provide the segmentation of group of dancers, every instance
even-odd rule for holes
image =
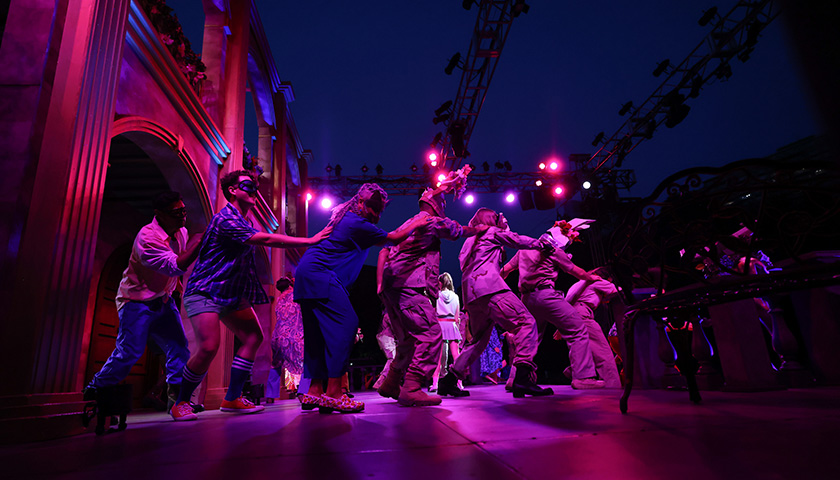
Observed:
[[[386,310],[396,347],[394,358],[376,391],[404,406],[440,405],[442,396],[468,396],[458,385],[487,344],[495,324],[508,333],[511,343],[513,397],[551,395],[553,390],[536,385],[534,357],[545,325],[552,322],[569,346],[574,388],[602,388],[612,379],[601,366],[608,364],[600,348],[590,348],[591,325],[553,286],[560,270],[581,279],[579,298],[601,297],[612,284],[574,265],[564,250],[587,222],[561,222],[537,239],[511,232],[503,215],[481,207],[465,227],[445,216],[445,194],[464,192],[470,166],[450,174],[436,189],[429,189],[419,198],[419,212],[389,233],[376,226],[389,201],[387,193],[376,183],[363,184],[352,198],[334,208],[328,226],[309,239],[257,231],[246,217],[256,201],[257,180],[249,170],[234,171],[220,178],[227,205],[214,215],[205,232],[188,236],[186,228],[186,208],[179,194],[170,192],[154,199],[155,218],[138,233],[117,296],[120,328],[115,351],[85,389],[85,395],[122,380],[140,356],[150,335],[164,349],[172,418],[177,421],[195,420],[200,408],[189,401],[218,351],[222,323],[241,341],[232,362],[228,389],[220,408],[222,412],[255,413],[264,410],[241,395],[263,337],[252,306],[269,302],[256,274],[255,246],[290,248],[308,246],[295,272],[293,297],[300,307],[304,333],[303,376],[310,380],[308,391],[297,393],[302,409],[355,414],[364,410],[364,403],[347,395],[342,386],[359,322],[347,292],[357,278],[371,246],[384,246],[379,256],[377,290]],[[470,339],[438,384],[437,395],[424,392],[441,359],[442,330],[449,332],[453,315],[435,308],[441,287],[440,240],[455,240],[466,238],[458,259],[463,273],[462,295],[469,318]],[[197,337],[190,356],[178,309],[172,297],[180,277],[194,260],[196,264],[187,284],[182,302]],[[521,299],[512,292],[502,277],[519,269]],[[502,268],[504,247],[520,249],[516,256]],[[587,316],[591,322],[591,299]]]

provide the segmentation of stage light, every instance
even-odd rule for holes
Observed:
[[[602,131],[598,133],[592,143],[592,146],[597,146],[603,139],[605,134],[606,133]]]
[[[630,110],[633,106],[633,102],[631,101],[626,102],[628,103],[623,104],[621,108],[618,112],[620,116],[623,116],[630,111]]]
[[[432,142],[429,146],[433,148],[441,141],[443,133],[442,132],[438,132],[434,137]]]
[[[442,122],[445,122],[449,120],[451,116],[451,113],[445,113],[443,114],[438,116],[434,118],[433,119],[433,123],[436,125]]]
[[[328,175],[332,172],[333,168],[329,163],[328,163],[326,167],[325,166],[325,170],[328,174]]]
[[[418,169],[419,168],[415,165],[417,164],[412,164],[410,168],[410,171],[411,169],[412,173],[416,173]]]
[[[437,177],[438,181],[441,182],[445,180],[446,178],[446,174],[442,173],[440,173]]]
[[[341,164],[336,164],[335,168],[334,166],[335,174],[337,177],[341,176],[342,168],[340,165]]]
[[[365,174],[367,173],[369,169],[366,164],[363,164],[362,168],[361,166],[361,171]]]
[[[468,204],[472,204],[475,202],[475,198],[473,194],[469,194],[465,196],[465,202]]]
[[[310,193],[306,193],[306,201],[308,202],[312,200],[313,199],[313,195]]]
[[[437,109],[434,112],[436,116],[440,116],[445,112],[449,110],[452,105],[452,100],[448,100],[445,102]]]
[[[538,166],[540,170],[544,170],[546,167],[546,166],[545,162],[540,162]]]
[[[550,170],[554,171],[558,170],[559,166],[559,163],[555,161],[551,161],[548,166]]]
[[[563,188],[560,186],[556,186],[553,188],[553,192],[555,196],[559,196],[562,195],[563,191]]]
[[[509,161],[505,161],[503,164],[505,170],[509,172],[512,171],[512,166]]]
[[[432,167],[436,167],[438,162],[436,161],[431,161],[430,163]]]
[[[500,170],[504,169],[504,164],[498,161],[494,163],[494,166],[496,170]]]
[[[701,26],[706,26],[713,18],[713,17],[717,15],[717,7],[714,6],[704,12],[703,16],[699,19],[698,24]]]
[[[508,203],[513,203],[516,199],[516,195],[513,193],[508,193],[505,197],[505,201]]]
[[[542,180],[538,180],[540,179],[536,180],[535,185],[538,187],[542,186],[543,183]]]
[[[654,77],[658,77],[670,66],[670,62],[669,59],[666,59],[661,62],[660,62],[652,73]]]
[[[435,153],[430,153],[428,156],[429,160],[431,161],[435,161],[437,158],[437,154]]]
[[[458,52],[452,56],[449,61],[445,69],[445,73],[448,75],[451,75],[456,67],[457,67],[460,61],[461,56],[460,52]]]
[[[320,203],[322,208],[327,209],[328,209],[332,207],[332,201],[330,198],[326,197],[322,199]]]
[[[441,182],[437,182],[436,185],[436,187],[440,187],[442,184]]]
[[[488,162],[484,161],[482,164],[482,168],[485,173],[489,172],[490,170],[490,166]]]
[[[592,185],[591,186],[591,182],[587,181],[585,181],[582,183],[582,187],[586,190],[590,189]]]
[[[377,175],[381,176],[383,174],[384,170],[384,168],[380,165],[382,164],[377,164],[375,168]]]

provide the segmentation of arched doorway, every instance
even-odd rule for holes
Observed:
[[[119,325],[116,307],[114,300],[123,272],[127,265],[133,241],[138,231],[153,219],[152,197],[164,190],[180,191],[188,210],[188,220],[201,225],[206,223],[211,202],[207,196],[205,188],[185,154],[173,141],[176,137],[155,132],[134,130],[120,132],[112,138],[103,198],[94,264],[95,277],[92,286],[95,290],[95,301],[91,302],[92,314],[88,353],[85,365],[85,382],[89,381],[102,366],[114,348]],[[126,382],[134,385],[134,406],[141,407],[143,396],[157,383],[159,375],[159,362],[148,349],[132,369]]]

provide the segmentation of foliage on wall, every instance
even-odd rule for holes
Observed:
[[[181,70],[196,93],[200,92],[201,85],[206,77],[205,73],[206,67],[202,61],[200,55],[195,53],[191,48],[189,40],[185,35],[178,19],[172,8],[166,5],[165,0],[139,0],[139,3],[147,14],[158,33],[160,39],[170,52]]]

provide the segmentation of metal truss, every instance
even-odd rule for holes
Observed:
[[[517,192],[537,190],[536,181],[541,180],[547,184],[554,182],[563,183],[574,193],[583,180],[591,180],[594,193],[610,187],[628,189],[637,182],[633,170],[614,170],[597,177],[587,176],[577,171],[552,175],[552,174],[525,172],[496,172],[478,173],[474,171],[469,175],[469,191],[477,193],[492,193],[512,191]],[[311,189],[321,192],[328,192],[338,197],[347,198],[355,194],[360,186],[365,183],[377,183],[391,196],[416,195],[423,189],[433,185],[431,176],[423,174],[412,174],[410,175],[380,175],[309,177],[308,182]]]
[[[459,65],[463,71],[457,93],[448,116],[444,114],[441,120],[446,128],[441,134],[440,143],[441,160],[452,169],[458,169],[462,159],[468,155],[467,149],[468,143],[484,101],[514,17],[528,9],[522,0],[476,0],[479,10],[467,55]]]
[[[599,149],[587,162],[586,168],[594,172],[620,167],[625,157],[645,140],[651,139],[655,130],[664,123],[669,127],[673,127],[685,117],[689,108],[684,103],[687,98],[696,98],[703,86],[726,80],[732,75],[730,62],[734,57],[745,63],[753,51],[760,33],[779,13],[779,0],[763,0],[759,1],[740,1],[723,17],[718,16],[715,10],[709,9],[703,17],[707,23],[717,18],[714,28],[681,63],[674,66],[667,60],[662,62],[654,73],[667,73],[667,79],[637,108],[633,109],[632,102],[625,104],[620,113],[632,112],[626,122],[606,141],[602,140],[602,132],[593,144],[603,143]]]

